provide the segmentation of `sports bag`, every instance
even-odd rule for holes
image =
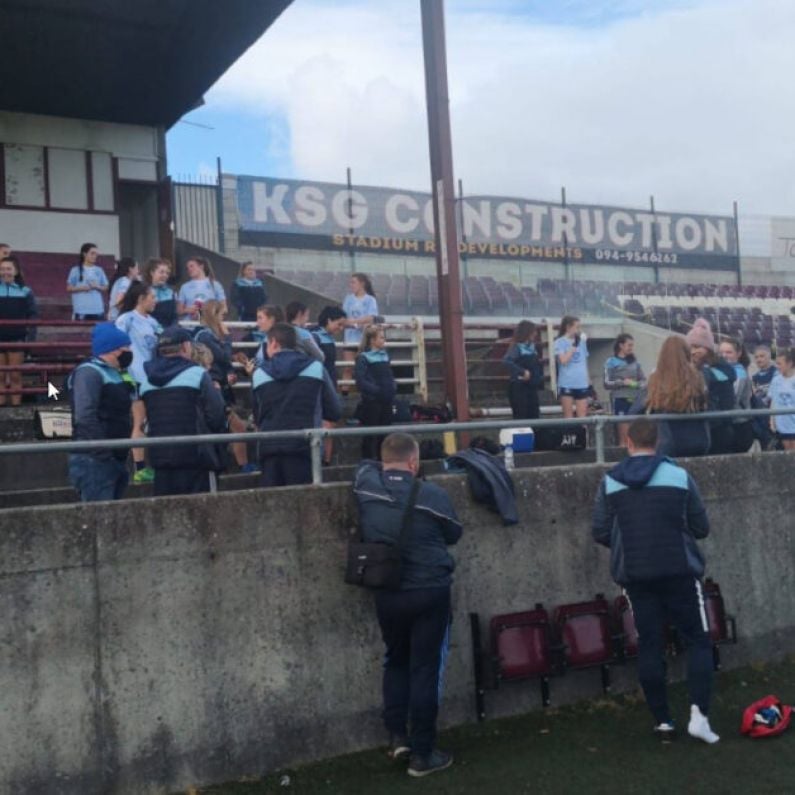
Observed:
[[[791,722],[792,707],[785,705],[774,695],[769,695],[751,704],[744,712],[741,727],[741,733],[753,738],[770,737],[779,735],[785,731]]]
[[[401,554],[407,538],[420,484],[419,480],[414,478],[407,503],[404,509],[399,537],[397,545],[382,543],[364,542],[360,528],[355,538],[349,541],[345,577],[345,583],[372,589],[396,590],[400,587],[401,567]]]

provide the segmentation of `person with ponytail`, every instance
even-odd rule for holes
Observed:
[[[394,400],[396,392],[396,384],[391,368],[389,356],[386,350],[386,340],[383,328],[375,325],[370,325],[364,331],[355,365],[355,375],[356,385],[361,395],[361,401],[357,410],[357,416],[365,427],[387,426],[392,424]],[[362,458],[370,460],[380,460],[380,449],[384,436],[363,436],[362,441]]]
[[[343,338],[346,347],[343,352],[343,356],[346,361],[354,361],[358,354],[353,348],[361,343],[364,328],[376,322],[376,318],[379,314],[378,305],[370,278],[365,273],[353,273],[350,279],[350,292],[344,299],[342,307],[347,317]],[[343,380],[350,380],[352,376],[352,369],[346,369],[342,375]],[[342,388],[343,394],[347,394],[348,386]]]
[[[84,243],[81,247],[79,257],[79,263],[70,270],[67,280],[67,292],[71,294],[73,309],[73,320],[92,320],[103,321],[105,317],[104,299],[103,295],[108,289],[108,280],[102,268],[97,265],[98,251],[95,243]]]
[[[22,270],[16,257],[10,254],[0,259],[0,320],[31,320],[39,317],[34,295],[30,287],[26,286]],[[0,406],[5,406],[8,397],[12,406],[21,406],[23,395],[18,391],[23,387],[22,370],[0,371]],[[36,337],[36,326],[0,326],[0,342],[16,342],[33,341]],[[25,358],[25,350],[0,350],[0,365],[23,365]],[[10,389],[16,393],[8,396],[4,393]]]
[[[509,369],[510,377],[508,393],[513,419],[538,419],[540,415],[539,400],[539,390],[543,388],[544,379],[543,368],[535,343],[537,333],[535,324],[528,320],[522,320],[517,326],[511,343],[502,361]]]
[[[588,399],[590,392],[590,383],[587,361],[589,354],[586,342],[586,335],[581,331],[579,318],[567,315],[561,319],[558,336],[553,347],[557,368],[557,378],[558,394],[561,404],[564,418],[583,417],[587,416]]]
[[[144,401],[138,397],[140,385],[145,381],[144,365],[155,355],[159,338],[163,330],[152,314],[156,304],[156,300],[151,286],[140,282],[134,282],[126,292],[121,307],[121,313],[115,322],[116,327],[130,338],[133,357],[128,372],[136,384],[136,395],[132,405],[132,415],[133,421],[131,439],[145,438],[146,415]],[[132,453],[135,468],[133,482],[138,484],[152,482],[155,474],[151,467],[147,467],[144,448],[133,448]]]
[[[210,262],[204,257],[195,256],[187,260],[186,267],[189,278],[181,287],[178,294],[177,310],[181,320],[198,320],[200,311],[204,302],[211,300],[218,301],[226,311],[226,297],[223,287],[216,279]]]
[[[122,257],[116,264],[116,269],[109,286],[110,292],[108,314],[108,321],[114,321],[118,318],[125,293],[129,288],[132,283],[140,279],[140,273],[138,264],[133,258],[127,257]]]
[[[604,369],[604,385],[610,395],[612,414],[621,416],[629,414],[631,408],[638,396],[639,392],[646,384],[646,379],[641,366],[634,354],[634,339],[630,334],[622,333],[617,336],[613,348],[613,356],[606,361]],[[628,424],[623,423],[617,426],[618,432],[618,442],[620,447],[627,447]]]

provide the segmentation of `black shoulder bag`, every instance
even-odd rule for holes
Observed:
[[[419,479],[413,479],[407,503],[404,510],[398,544],[376,543],[363,541],[361,528],[354,539],[349,539],[345,583],[373,589],[397,590],[400,586],[401,564],[401,553],[407,538],[420,484]]]

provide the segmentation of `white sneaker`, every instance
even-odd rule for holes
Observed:
[[[713,744],[719,741],[719,736],[712,731],[707,716],[703,715],[697,705],[691,705],[691,715],[688,727],[688,733],[693,737],[701,740],[709,744]]]

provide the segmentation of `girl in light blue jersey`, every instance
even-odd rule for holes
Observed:
[[[97,265],[98,251],[95,243],[85,243],[81,246],[79,263],[71,269],[67,279],[67,292],[71,294],[73,309],[73,320],[96,320],[100,321],[105,319],[104,294],[108,289],[108,280],[102,268]]]
[[[772,380],[768,394],[771,400],[771,408],[795,408],[795,348],[788,348],[780,351],[776,359],[778,373]],[[785,450],[795,450],[795,414],[779,415],[771,417],[771,426],[773,431],[777,433]]]
[[[133,258],[127,257],[123,257],[116,263],[116,270],[110,282],[110,290],[108,314],[107,320],[115,322],[120,313],[125,293],[133,282],[140,280],[140,275],[139,266]]]
[[[177,300],[177,310],[181,320],[198,320],[201,307],[206,301],[213,300],[219,302],[225,312],[227,308],[225,292],[222,286],[216,279],[210,262],[202,257],[193,257],[186,262],[186,269],[190,279],[180,287]]]
[[[590,388],[587,360],[589,355],[587,347],[585,334],[581,332],[579,318],[572,316],[564,316],[560,322],[559,335],[554,344],[555,361],[558,367],[557,381],[558,391],[564,418],[583,417],[587,415],[587,404]]]

